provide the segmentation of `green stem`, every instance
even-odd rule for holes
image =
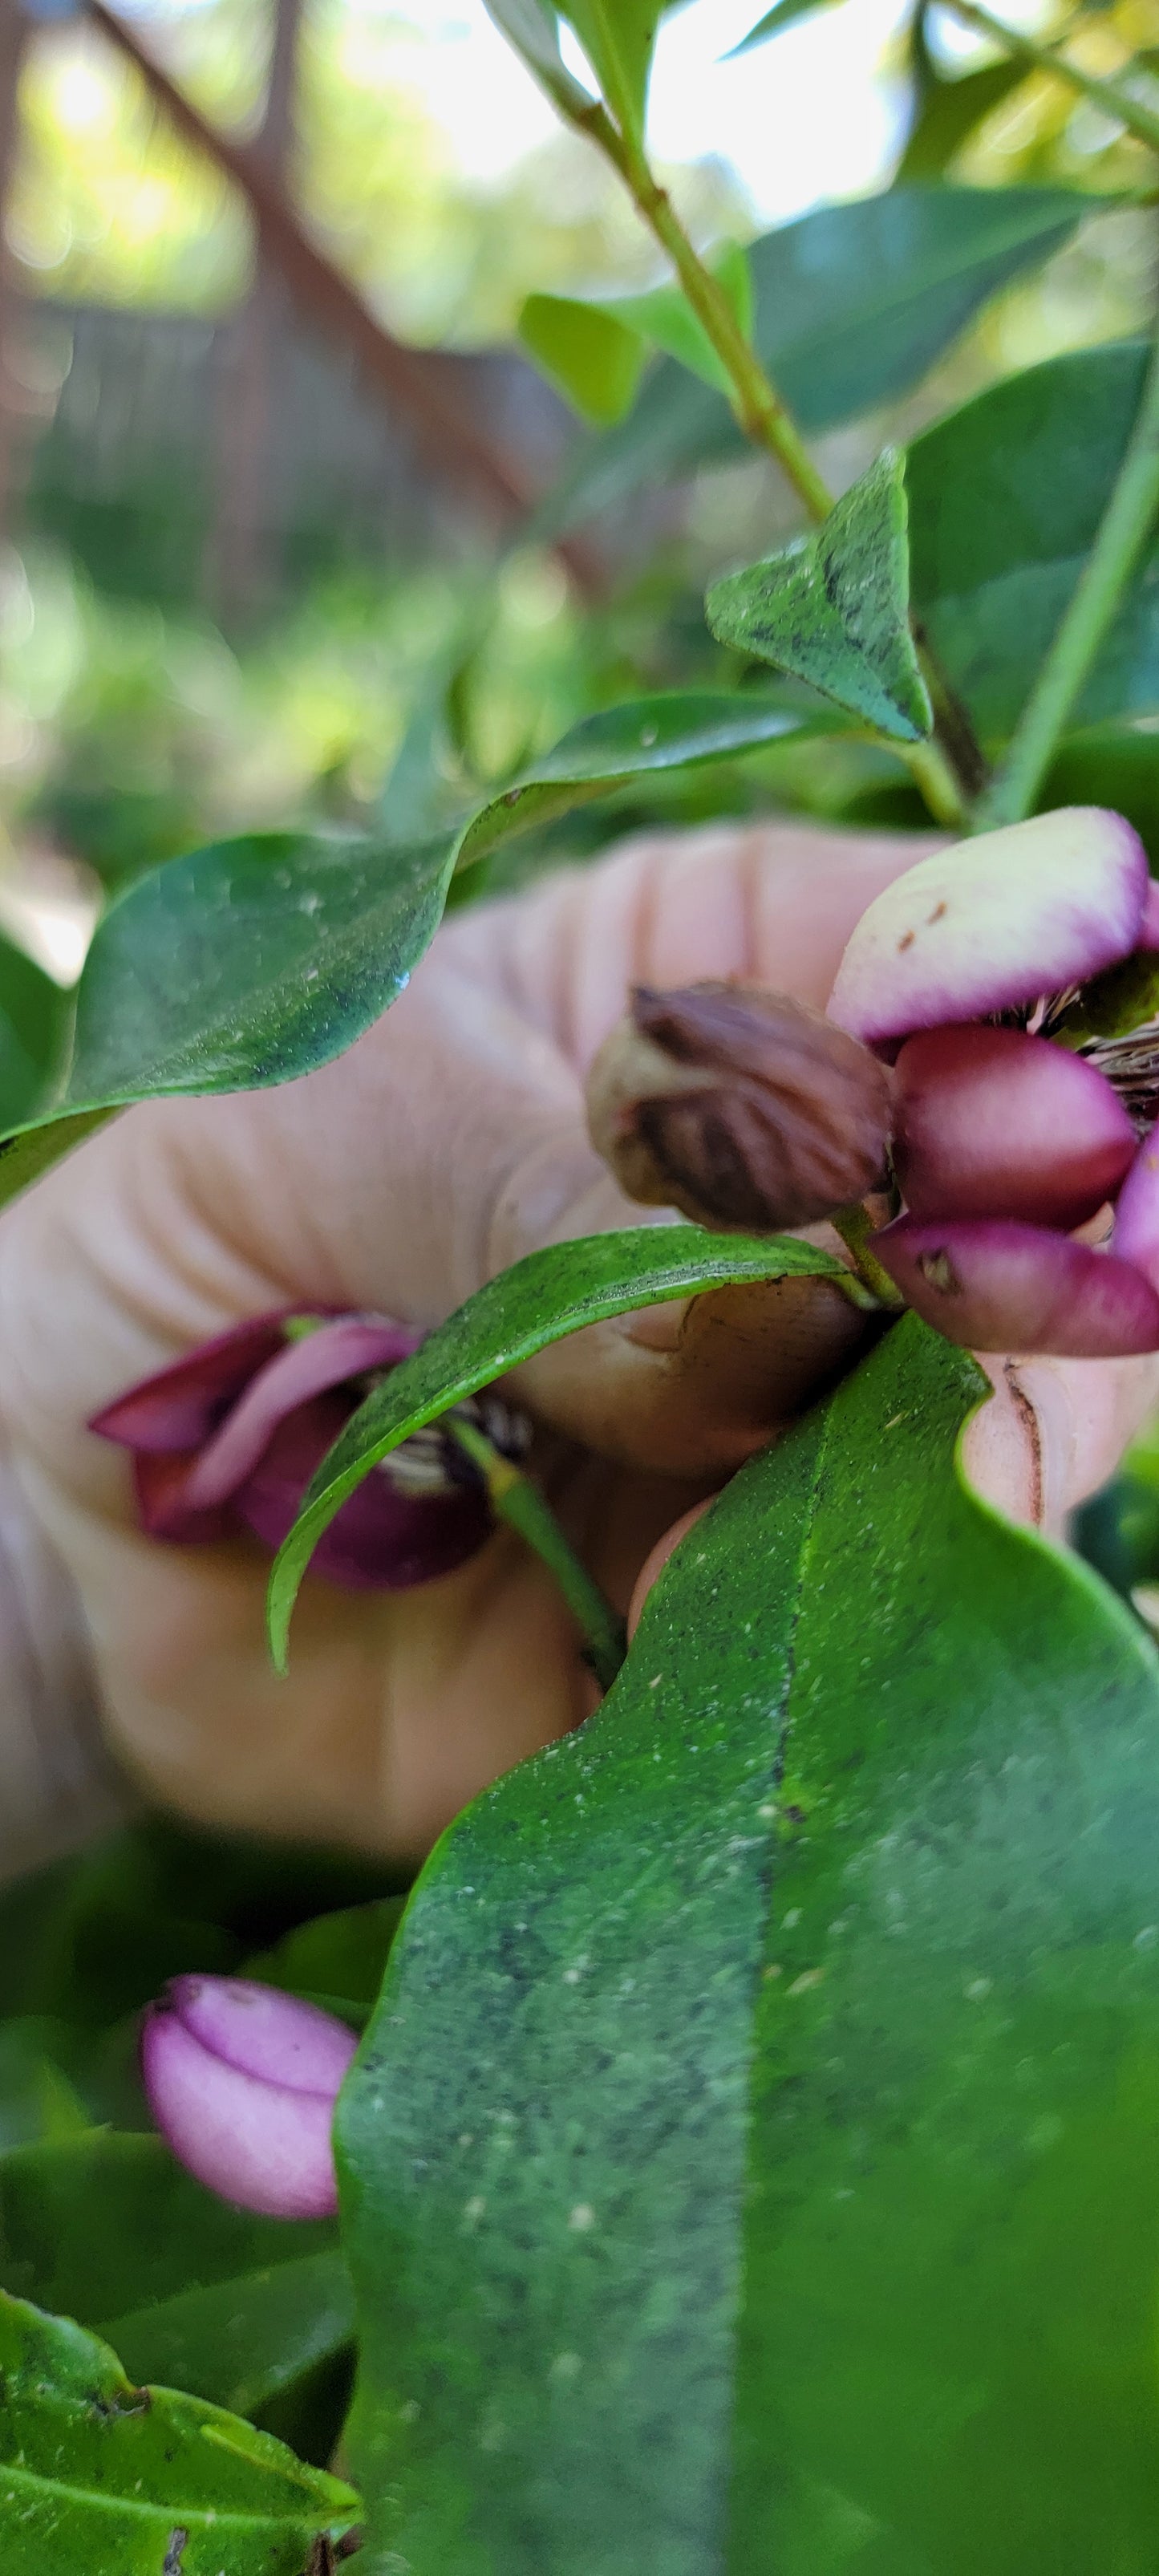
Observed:
[[[1027,65],[1056,76],[1117,121],[1149,148],[1159,153],[1159,116],[1125,93],[1112,81],[1087,73],[1049,46],[1005,24],[977,0],[944,0],[955,17],[996,42],[1010,58],[1025,60]]]
[[[482,1473],[494,1514],[516,1530],[552,1573],[584,1637],[597,1680],[605,1690],[615,1681],[626,1654],[625,1624],[573,1552],[546,1500],[520,1468],[503,1455],[469,1417],[454,1409],[442,1417],[442,1425]]]
[[[895,1284],[871,1250],[872,1227],[864,1206],[858,1201],[833,1216],[830,1221],[852,1255],[858,1275],[881,1305],[891,1312],[902,1311],[905,1302]]]
[[[1071,713],[1114,618],[1124,590],[1159,509],[1159,340],[1157,336],[1140,406],[1121,468],[1071,600],[1020,716],[1002,764],[973,811],[972,830],[982,831],[1020,820],[1031,811],[1060,734]]]
[[[665,190],[658,184],[642,151],[601,113],[578,120],[618,169],[639,212],[673,264],[686,297],[728,376],[735,417],[749,439],[777,459],[813,522],[821,523],[833,508],[833,496],[812,459],[791,414],[739,324],[723,285],[700,259]],[[960,827],[967,813],[969,783],[961,780],[947,742],[940,738],[939,695],[934,691],[936,739],[901,751],[935,819],[953,828]]]

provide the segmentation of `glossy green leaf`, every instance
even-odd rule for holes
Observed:
[[[0,2285],[9,2292],[70,2316],[103,2334],[136,2379],[176,2386],[245,2415],[258,2413],[312,2382],[319,2365],[348,2347],[352,2329],[350,2291],[333,2223],[279,2222],[233,2208],[194,2182],[156,2135],[89,2129],[85,2134],[16,2149],[0,2159]]]
[[[779,700],[736,691],[702,690],[659,693],[622,704],[584,719],[468,823],[457,845],[457,864],[464,867],[531,825],[540,825],[629,783],[631,779],[688,767],[761,747],[786,736],[824,729],[824,711],[806,713]]]
[[[561,7],[579,39],[596,76],[602,94],[621,130],[637,139],[642,139],[653,47],[665,0],[561,0]]]
[[[940,185],[897,188],[855,203],[824,208],[763,237],[748,248],[754,291],[754,343],[800,423],[809,432],[818,432],[894,398],[912,386],[996,291],[1062,247],[1078,224],[1105,201],[1060,188],[975,189]],[[650,372],[634,410],[623,423],[584,447],[537,521],[542,528],[563,528],[625,504],[638,490],[744,454],[745,440],[726,401],[671,361]]]
[[[603,427],[622,418],[635,399],[647,353],[643,338],[606,305],[553,294],[535,293],[525,299],[518,320],[519,336],[539,367],[582,415]]]
[[[113,1108],[143,1097],[256,1088],[294,1078],[341,1053],[385,1010],[403,987],[439,924],[453,871],[524,829],[600,797],[632,778],[742,752],[819,722],[780,702],[718,690],[658,693],[585,720],[505,791],[451,830],[410,846],[334,834],[264,834],[213,845],[142,877],[112,906],[97,930],[78,989],[70,1060],[30,1130],[0,1148],[0,1200],[12,1195],[100,1124]]]
[[[933,720],[909,625],[909,578],[904,461],[898,451],[888,448],[845,494],[819,529],[768,558],[718,582],[708,591],[705,615],[717,639],[770,663],[811,685],[892,738],[912,742],[928,736]]]
[[[728,1284],[806,1275],[831,1278],[858,1303],[873,1303],[861,1286],[833,1257],[796,1238],[713,1234],[685,1224],[645,1226],[555,1244],[533,1253],[480,1289],[367,1397],[324,1459],[307,1490],[299,1518],[275,1560],[270,1587],[270,1630],[275,1658],[282,1661],[294,1598],[317,1540],[342,1503],[374,1465],[414,1431],[550,1344],[592,1324],[646,1305],[680,1299]]]
[[[1148,359],[1144,343],[1117,343],[1047,361],[989,389],[916,439],[907,457],[912,590],[931,642],[985,737],[998,741],[1009,732],[1070,599],[1118,470],[1138,406]],[[1146,551],[1074,714],[1079,724],[1159,708],[1159,589],[1154,548]]]
[[[135,2576],[302,2576],[315,2534],[349,2529],[359,2503],[348,2486],[296,2460],[291,2452],[234,2415],[172,2390],[132,2387],[112,2350],[75,2324],[0,2295],[0,2363],[6,2400],[0,2414],[0,2546],[6,2576]]]
[[[1159,2258],[1159,1666],[1143,1634],[1085,1567],[976,1502],[953,1469],[960,1425],[985,1388],[972,1361],[907,1317],[832,1397],[737,1477],[665,1569],[616,1688],[587,1726],[497,1783],[444,1837],[419,1884],[338,2120],[347,2237],[364,2341],[352,2452],[366,2485],[371,2563],[438,2576],[838,2576],[1151,2576],[1159,2470],[1155,2327]]]

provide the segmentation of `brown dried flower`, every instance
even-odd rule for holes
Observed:
[[[596,1056],[587,1085],[588,1124],[593,1141],[628,1195],[646,1204],[673,1205],[709,1228],[769,1231],[811,1223],[866,1195],[882,1178],[890,1129],[891,1075],[869,1050],[815,1009],[756,985],[705,982],[668,992],[636,987],[628,1013]]]

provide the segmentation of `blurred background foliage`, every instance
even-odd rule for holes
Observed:
[[[667,498],[606,527],[597,595],[579,588],[548,549],[521,544],[495,567],[493,536],[468,509],[416,507],[407,465],[377,523],[365,425],[312,492],[312,442],[363,398],[337,367],[272,399],[297,421],[298,454],[273,525],[237,532],[238,480],[263,493],[262,426],[241,474],[223,425],[256,298],[252,228],[238,193],[174,128],[133,67],[84,16],[52,12],[37,23],[20,69],[18,138],[7,195],[5,548],[0,566],[0,918],[63,978],[74,973],[102,890],[218,831],[298,817],[364,818],[393,776],[393,825],[421,826],[434,789],[448,806],[504,779],[581,715],[640,689],[737,674],[702,626],[702,583],[726,558],[765,549],[788,523],[774,471],[756,459],[693,473]],[[530,290],[605,291],[650,283],[654,257],[614,178],[576,137],[563,133],[475,0],[305,0],[283,178],[307,230],[403,342],[473,353],[511,350],[519,303]],[[912,146],[922,73],[965,79],[994,57],[934,9],[915,32],[898,0],[839,0],[733,64],[722,59],[757,14],[734,0],[691,0],[665,22],[653,97],[656,151],[699,239],[749,239],[820,201],[886,186]],[[832,480],[847,483],[885,435],[905,435],[981,385],[1032,360],[1136,328],[1152,292],[1151,169],[1139,146],[1058,83],[1017,77],[945,169],[983,189],[1029,180],[1113,195],[1041,269],[997,295],[915,392],[819,442]],[[507,856],[502,881],[628,824],[777,806],[859,819],[919,819],[887,756],[851,741],[774,750],[722,774],[696,770]],[[122,14],[205,114],[234,136],[260,135],[274,21],[270,0],[157,0]],[[1084,11],[1069,41],[1076,58],[1159,97],[1159,0]],[[511,355],[486,398],[529,444],[536,489],[560,469],[573,426]],[[166,457],[197,386],[197,444]],[[150,419],[139,457],[126,430],[144,406]],[[108,464],[133,453],[127,491]],[[481,399],[482,375],[465,377],[463,401]]]

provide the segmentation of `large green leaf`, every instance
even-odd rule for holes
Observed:
[[[0,2551],[6,2576],[173,2576],[302,2576],[315,2534],[345,2532],[359,2505],[352,2491],[232,2414],[167,2389],[132,2387],[112,2350],[77,2325],[0,2294],[0,2363],[5,2395],[0,2417]]]
[[[909,579],[904,461],[898,451],[888,448],[843,496],[820,528],[769,558],[718,581],[707,593],[706,614],[711,631],[721,640],[802,679],[891,738],[912,742],[925,738],[932,728],[931,710],[909,626]]]
[[[972,1361],[906,1317],[839,1391],[736,1479],[665,1569],[619,1682],[589,1725],[497,1783],[444,1837],[418,1886],[338,2118],[346,2235],[364,2339],[353,2451],[367,2488],[371,2565],[442,2576],[1028,2576],[1152,2576],[1159,2469],[1155,2321],[1159,2258],[1159,1668],[1144,1635],[1084,1567],[977,1503],[953,1470],[958,1429],[985,1386]]]
[[[307,1490],[299,1517],[274,1562],[269,1595],[271,1640],[276,1660],[284,1660],[290,1614],[306,1566],[324,1528],[369,1470],[411,1433],[548,1345],[599,1321],[652,1304],[681,1299],[720,1286],[809,1274],[832,1279],[857,1302],[873,1304],[856,1279],[829,1255],[794,1237],[719,1235],[685,1224],[636,1228],[563,1242],[532,1253],[478,1291],[365,1399],[323,1461]]]
[[[909,448],[908,471],[912,593],[933,645],[985,736],[997,740],[1009,732],[1073,591],[1121,462],[1141,395],[1149,355],[1143,343],[1118,343],[1049,360],[990,389],[927,431]],[[1140,565],[1074,714],[1079,723],[1159,708],[1159,587],[1154,549]]]
[[[1064,245],[1077,224],[1104,201],[1056,187],[986,190],[936,185],[899,188],[854,203],[821,209],[756,241],[749,250],[755,296],[753,341],[802,426],[813,433],[865,412],[911,387],[996,290]],[[745,453],[745,442],[727,403],[671,361],[653,370],[629,419],[583,449],[539,521],[545,527],[569,527],[602,510],[620,507],[639,489]]]
[[[519,779],[451,830],[405,848],[380,839],[298,833],[254,835],[211,846],[140,878],[110,909],[96,932],[78,989],[70,1060],[37,1111],[25,1109],[31,1130],[0,1151],[0,1200],[14,1194],[117,1107],[145,1097],[256,1088],[294,1078],[344,1051],[390,1004],[425,950],[441,917],[452,873],[515,834],[619,788],[632,778],[736,754],[825,721],[774,701],[736,692],[704,690],[653,694],[585,720]]]

